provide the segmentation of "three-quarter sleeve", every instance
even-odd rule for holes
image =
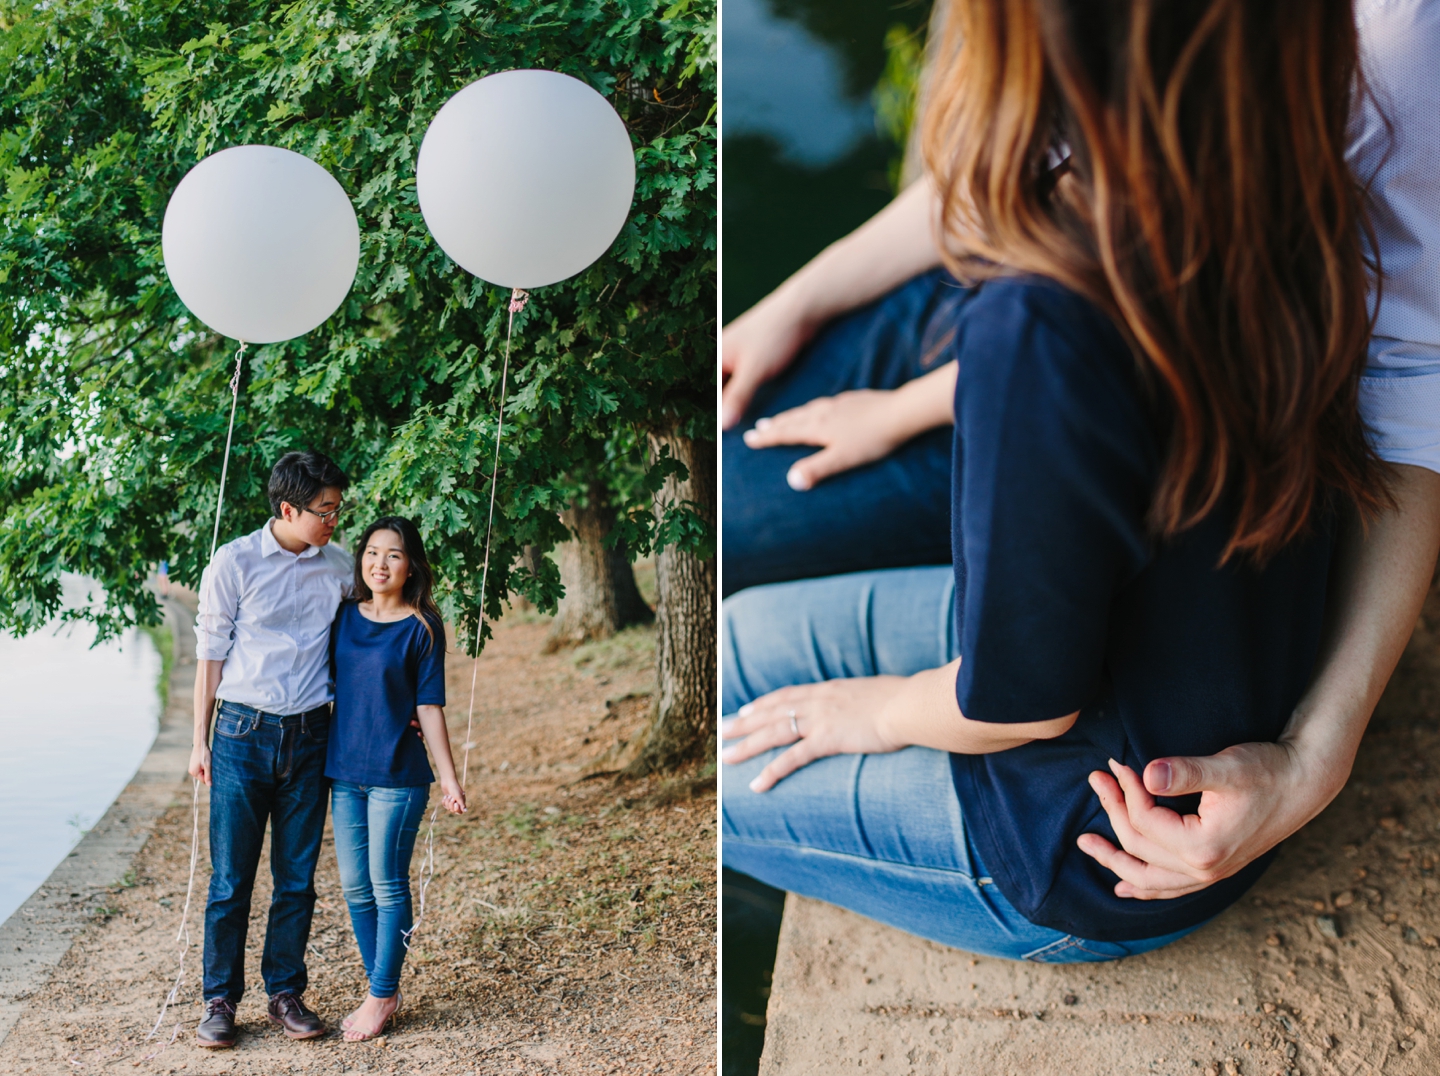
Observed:
[[[953,513],[961,664],[956,681],[957,702],[967,719],[1017,724],[1054,719],[1079,711],[1101,691],[1110,611],[1116,593],[1151,555],[1143,523],[1157,472],[1156,436],[1141,405],[1130,352],[1105,316],[1080,299],[1047,283],[1024,288],[1005,288],[990,308],[967,319],[965,349],[957,380]]]
[[[240,587],[233,552],[227,546],[220,548],[202,574],[199,592],[199,605],[195,627],[197,660],[226,660],[234,644],[235,624],[239,609]]]
[[[444,706],[446,702],[445,677],[445,631],[443,623],[429,620],[434,636],[433,642],[423,627],[415,633],[420,653],[417,671],[416,694],[416,705],[431,705]]]

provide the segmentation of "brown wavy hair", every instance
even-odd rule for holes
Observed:
[[[1170,430],[1168,449],[1148,520],[1155,534],[1169,537],[1200,521],[1226,496],[1236,519],[1222,562],[1241,552],[1261,562],[1301,533],[1326,486],[1354,504],[1366,519],[1389,502],[1384,467],[1365,440],[1357,394],[1372,322],[1367,302],[1364,195],[1344,162],[1347,118],[1360,83],[1354,15],[1348,0],[950,0],[923,132],[924,155],[942,201],[940,225],[948,268],[968,281],[1020,270],[1051,277],[1105,309],[1128,338]]]
[[[371,601],[373,592],[364,578],[363,567],[364,552],[372,536],[382,529],[398,534],[409,562],[409,571],[401,592],[403,601],[415,610],[429,637],[431,647],[438,645],[443,653],[446,644],[443,618],[433,597],[434,575],[419,531],[413,522],[404,517],[382,517],[367,527],[355,545],[353,590],[357,601]]]

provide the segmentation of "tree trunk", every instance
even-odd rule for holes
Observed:
[[[558,546],[558,564],[565,591],[545,645],[546,652],[609,636],[627,625],[648,622],[655,616],[638,591],[623,541],[608,549],[603,543],[615,522],[615,513],[602,488],[591,489],[588,507],[573,506],[560,516],[575,538]]]
[[[657,674],[659,694],[643,746],[625,772],[632,776],[673,769],[692,760],[714,761],[716,745],[716,560],[666,546],[656,554],[657,616]],[[664,447],[688,469],[689,477],[682,482],[670,477],[656,496],[655,511],[661,517],[668,505],[689,501],[713,529],[716,516],[716,442],[696,441],[674,434],[650,435],[650,449],[657,456]]]

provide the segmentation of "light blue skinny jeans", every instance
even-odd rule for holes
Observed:
[[[747,785],[782,747],[722,770],[723,865],[776,887],[831,903],[941,944],[988,956],[1053,963],[1107,961],[1159,948],[1196,928],[1133,942],[1094,942],[1029,922],[1012,907],[985,872],[969,839],[946,752],[913,746],[890,754],[833,756],[813,762],[759,795]],[[912,674],[949,663],[959,654],[953,620],[954,578],[950,567],[921,567],[859,573],[749,588],[727,598],[722,607],[722,708],[729,717],[747,702],[783,686],[847,677]]]
[[[409,867],[418,832],[428,802],[429,786],[391,788],[359,785],[337,780],[332,783],[332,813],[336,852],[342,888],[369,982],[372,997],[391,998],[397,991],[405,954],[405,933],[413,926]]]

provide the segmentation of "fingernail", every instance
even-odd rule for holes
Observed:
[[[761,792],[760,784],[760,780],[757,776],[748,786],[751,791],[757,793]]]
[[[1118,771],[1121,765],[1117,761],[1112,758],[1108,760],[1108,765],[1111,770],[1118,775]]]
[[[766,417],[762,417],[755,422],[754,429],[759,430],[763,430],[767,428],[772,424],[772,420]]]
[[[1160,761],[1153,764],[1151,783],[1155,792],[1165,792],[1170,789],[1172,781],[1172,767],[1167,761]]]
[[[800,471],[792,468],[786,475],[787,484],[794,490],[799,491],[805,491],[809,490],[810,486],[809,480]]]
[[[726,748],[721,753],[721,757],[722,761],[729,763],[732,759],[735,752],[735,748]]]
[[[747,445],[753,447],[757,439],[756,431],[754,429],[745,431],[742,435],[742,441]]]
[[[732,409],[726,408],[722,410],[722,427],[727,429],[733,425],[739,417]]]
[[[754,703],[748,703],[741,706],[738,712],[738,716],[749,716],[749,714],[753,712],[754,707]]]

